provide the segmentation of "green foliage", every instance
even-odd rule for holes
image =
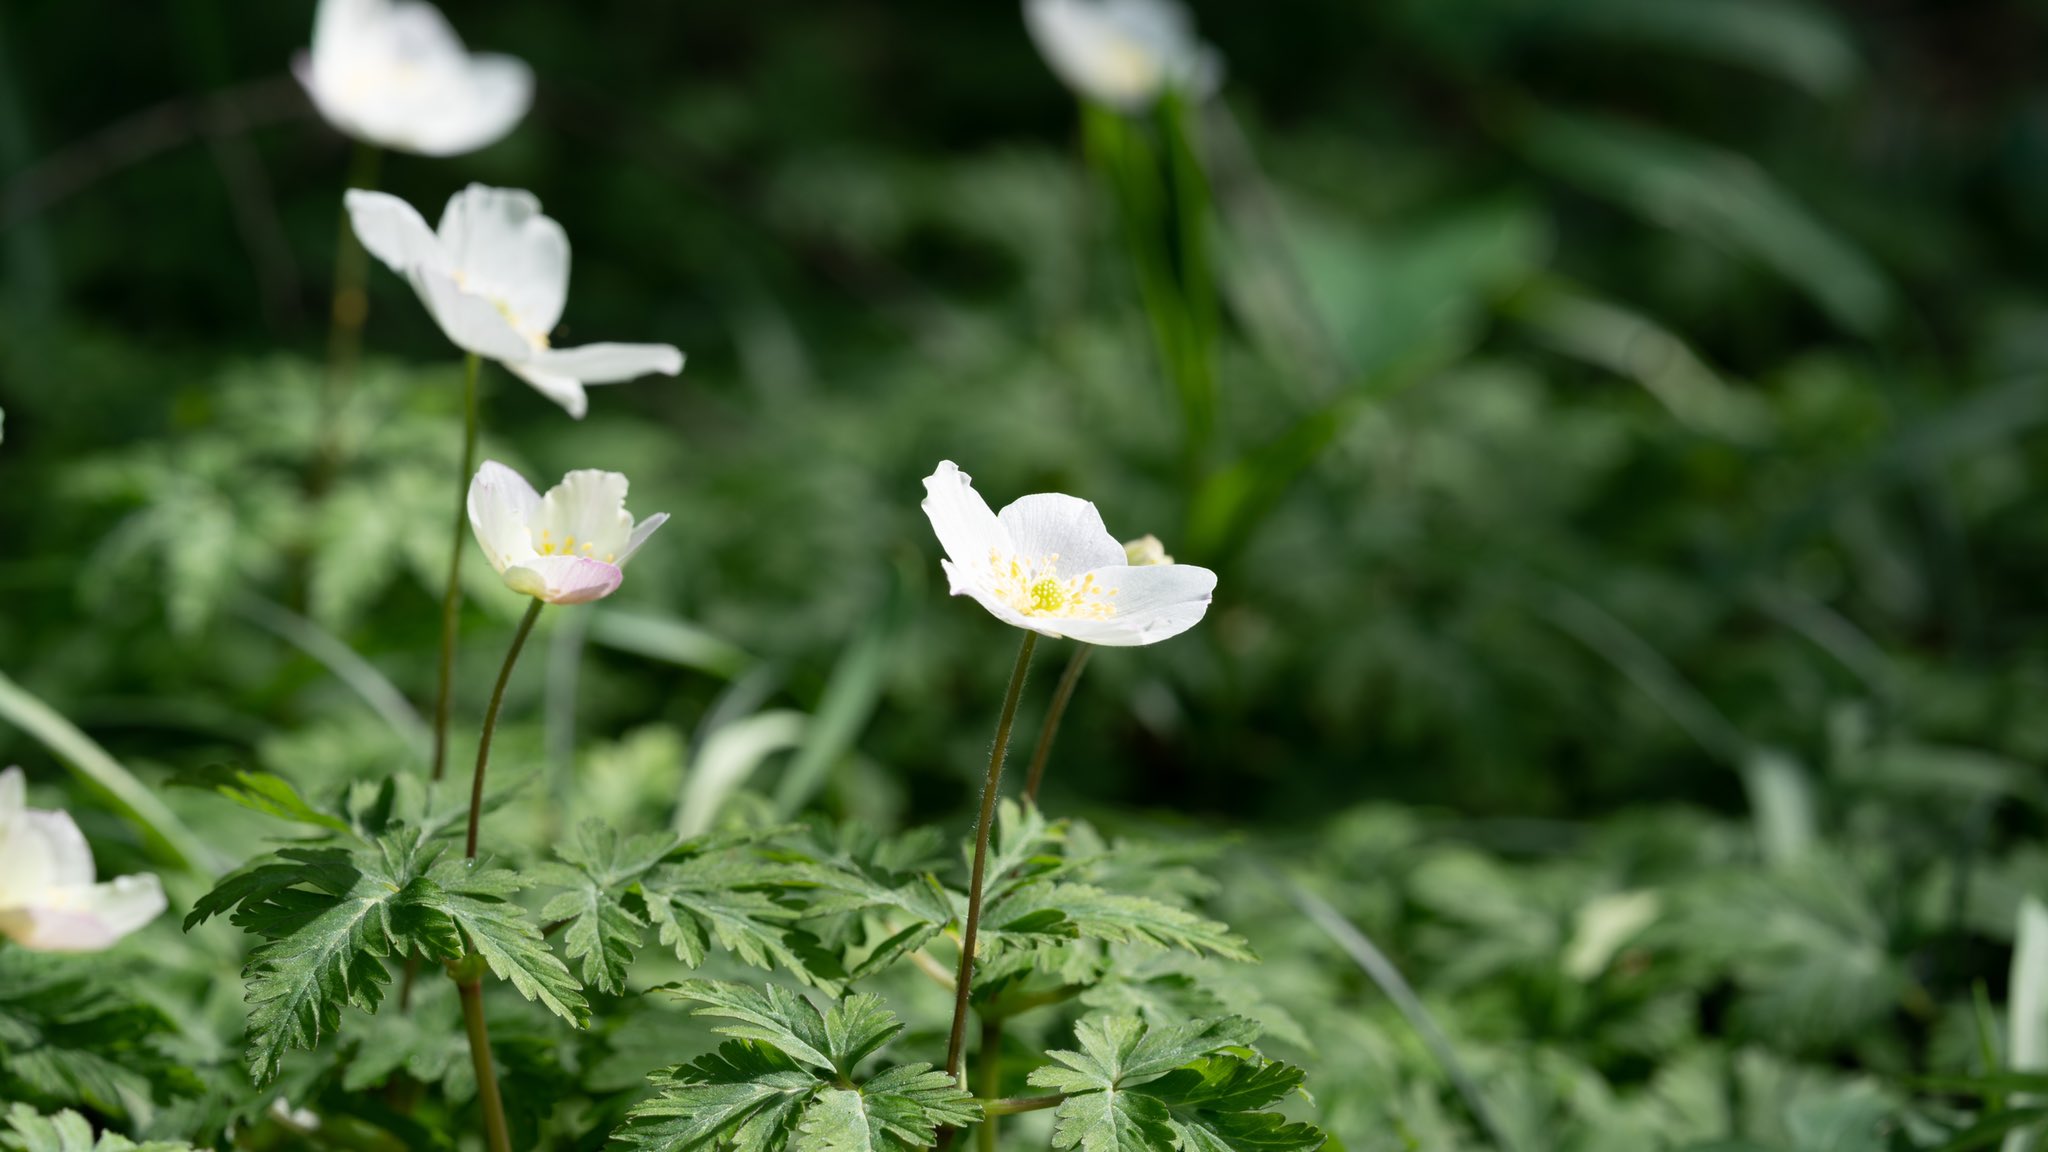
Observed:
[[[5,1117],[10,1132],[0,1134],[0,1146],[25,1152],[191,1152],[193,1146],[183,1142],[150,1141],[138,1144],[117,1133],[96,1133],[79,1113],[67,1110],[51,1116],[40,1115],[26,1104],[17,1103],[10,1106]]]
[[[250,1074],[260,1086],[275,1077],[287,1050],[313,1047],[339,1027],[344,1006],[374,1014],[382,1004],[392,961],[415,951],[429,961],[454,962],[471,953],[483,957],[491,972],[574,1025],[587,1022],[588,1007],[572,974],[547,948],[532,916],[507,899],[530,883],[510,870],[485,868],[452,856],[402,825],[391,826],[374,841],[352,848],[285,848],[230,875],[198,902],[186,919],[187,930],[225,912],[233,923],[266,941],[251,952],[244,968],[251,1008],[248,1024]]]
[[[111,975],[88,972],[64,958],[0,947],[0,1099],[29,1101],[46,1106],[71,1106],[138,1123],[149,1121],[158,1106],[174,1096],[195,1094],[199,1086],[190,1073],[179,1069],[167,1050],[177,1033],[165,1012],[124,992]]]
[[[656,1098],[636,1108],[619,1137],[638,1146],[681,1152],[699,1148],[730,1148],[742,1152],[774,1152],[787,1147],[806,1152],[902,1152],[931,1146],[939,1128],[974,1123],[981,1115],[970,1094],[960,1089],[951,1076],[924,1063],[897,1064],[856,1080],[856,1069],[887,1046],[904,1027],[876,995],[852,994],[821,1011],[807,998],[771,984],[759,991],[744,985],[695,980],[671,986],[672,993],[697,1005],[693,1014],[735,1021],[713,1029],[733,1039],[713,1053],[655,1075]]]
[[[1326,1136],[1310,1124],[1289,1122],[1267,1109],[1300,1088],[1301,1070],[1264,1059],[1248,1047],[1258,1028],[1242,1018],[1190,1021],[1179,1025],[1153,1026],[1134,1016],[1097,1016],[1084,1019],[1074,1029],[1081,1050],[1049,1052],[1059,1065],[1033,1070],[1029,1083],[1065,1094],[1055,1114],[1054,1147],[1092,1152],[1161,1152],[1172,1149],[1212,1152],[1310,1152],[1323,1144]]]

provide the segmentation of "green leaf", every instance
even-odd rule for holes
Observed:
[[[198,788],[212,791],[243,807],[281,819],[316,825],[336,832],[352,833],[350,826],[338,817],[315,808],[284,778],[268,771],[215,764],[180,774],[169,781],[170,785]]]
[[[545,921],[567,920],[563,948],[570,961],[581,960],[583,982],[615,995],[623,991],[627,969],[641,941],[640,929],[647,923],[622,902],[626,890],[672,851],[679,843],[673,835],[651,834],[625,838],[599,820],[589,820],[578,827],[570,840],[556,849],[565,864],[541,866],[532,873],[538,885],[567,889],[549,901],[540,914]]]
[[[529,1002],[537,1000],[557,1015],[579,1027],[588,1024],[589,1010],[579,985],[564,963],[550,951],[531,913],[506,898],[526,885],[523,879],[507,869],[477,869],[475,861],[452,858],[433,866],[429,881],[440,888],[438,896],[428,895],[425,905],[448,916],[472,951],[484,958],[493,974],[510,982]]]
[[[999,939],[1005,931],[1037,935],[1058,935],[1055,924],[1070,928],[1066,934],[1113,943],[1141,943],[1252,962],[1258,958],[1247,943],[1224,925],[1150,897],[1113,892],[1086,884],[1055,883],[1024,886],[990,901],[983,913],[988,922],[1000,926],[994,935]]]
[[[785,885],[792,875],[779,865],[733,854],[701,856],[657,868],[639,883],[648,921],[657,928],[661,943],[674,949],[677,959],[695,968],[703,963],[713,942],[753,967],[769,969],[780,966],[807,983],[817,985],[821,978],[791,944],[790,931],[800,912],[777,901],[771,893]]]
[[[322,1035],[337,1028],[344,1004],[375,1013],[391,976],[384,960],[411,947],[452,958],[446,943],[425,933],[409,932],[405,905],[418,896],[415,886],[423,882],[414,856],[386,840],[387,851],[374,863],[357,854],[355,883],[338,895],[324,885],[332,876],[309,868],[300,882],[314,887],[269,887],[234,915],[235,923],[272,938],[252,951],[243,970],[247,982],[249,1058],[253,1078],[259,1085],[273,1079],[287,1050],[316,1047]]]
[[[158,1099],[197,1094],[199,1082],[162,1052],[163,1044],[177,1035],[174,1024],[162,1011],[127,994],[122,987],[87,970],[93,960],[0,948],[0,1098],[32,1101],[47,1107],[76,1106],[139,1124],[148,1122]]]
[[[0,1134],[0,1147],[27,1152],[192,1152],[192,1145],[186,1143],[154,1141],[138,1144],[117,1133],[107,1132],[96,1137],[90,1124],[78,1113],[67,1110],[48,1117],[42,1116],[26,1104],[14,1103],[8,1111],[5,1119],[10,1132]]]
[[[1074,1029],[1081,1050],[1048,1053],[1058,1064],[1034,1069],[1028,1083],[1067,1094],[1056,1111],[1053,1144],[1058,1149],[1080,1148],[1085,1152],[1308,1152],[1325,1142],[1322,1131],[1261,1110],[1300,1088],[1301,1071],[1263,1058],[1247,1047],[1257,1030],[1250,1021],[1234,1017],[1154,1028],[1134,1016],[1098,1016],[1082,1020]]]
[[[980,1119],[979,1108],[951,1077],[921,1062],[883,1069],[861,1084],[852,1073],[904,1027],[876,996],[851,995],[822,1012],[804,996],[772,984],[763,988],[692,979],[668,990],[699,1005],[694,1014],[735,1020],[714,1030],[734,1038],[715,1052],[653,1077],[657,1097],[635,1108],[617,1138],[633,1144],[679,1152],[715,1148],[749,1152],[910,1152],[932,1146],[939,1127],[968,1125]]]

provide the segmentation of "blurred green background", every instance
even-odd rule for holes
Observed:
[[[926,814],[958,805],[1004,670],[1007,638],[967,604],[943,601],[915,482],[942,456],[959,460],[995,502],[1049,488],[1094,498],[1118,535],[1151,533],[1223,577],[1211,623],[1172,647],[1100,659],[1076,708],[1054,787],[1093,802],[1139,802],[1287,824],[1368,796],[1443,803],[1475,816],[1583,815],[1649,797],[1740,803],[1729,758],[1754,741],[1813,756],[1843,701],[1871,701],[1901,730],[2024,757],[2048,745],[2035,701],[2048,686],[2035,567],[2048,523],[2029,502],[2043,413],[2037,210],[2048,181],[2039,6],[1420,0],[1198,11],[1230,74],[1200,133],[1215,195],[1224,434],[1201,486],[1176,466],[1177,422],[1100,184],[1083,167],[1074,104],[1038,61],[1011,5],[449,5],[471,45],[524,55],[541,78],[534,115],[506,143],[465,159],[386,158],[380,182],[427,213],[469,180],[534,189],[576,246],[565,340],[672,340],[692,356],[684,376],[600,390],[580,425],[495,369],[487,386],[487,449],[543,473],[596,464],[633,475],[636,507],[678,516],[617,603],[690,620],[760,662],[752,698],[812,708],[848,642],[881,627],[877,709],[858,740],[871,786]],[[251,592],[307,609],[419,698],[430,666],[431,576],[458,362],[400,280],[376,268],[348,504],[377,523],[338,526],[300,493],[289,464],[310,425],[348,146],[311,114],[283,67],[308,34],[308,6],[178,0],[125,13],[118,37],[63,3],[11,3],[0,24],[0,170],[6,173],[0,397],[6,407],[4,666],[124,751],[172,761],[244,744],[304,716],[321,676],[228,610]],[[588,669],[580,724],[598,734],[656,717],[688,729],[721,697],[722,678],[611,654]],[[1644,677],[1697,692],[1679,712]]]
[[[446,4],[470,45],[524,56],[539,75],[535,112],[504,144],[454,161],[386,156],[379,182],[432,217],[468,181],[531,188],[570,234],[576,258],[562,341],[670,341],[691,355],[683,376],[599,389],[580,424],[498,369],[486,369],[485,450],[539,477],[593,465],[631,474],[634,510],[675,515],[610,602],[551,616],[515,683],[504,755],[599,815],[665,805],[717,735],[764,713],[814,716],[749,738],[800,750],[753,770],[749,790],[875,822],[957,818],[970,802],[1015,638],[967,601],[947,600],[917,481],[951,457],[995,504],[1040,489],[1093,498],[1119,537],[1151,533],[1221,577],[1208,621],[1163,647],[1099,653],[1068,718],[1046,789],[1049,809],[1248,831],[1262,856],[1296,868],[1410,970],[1528,1147],[1643,1148],[1739,1130],[1764,1148],[1849,1148],[1812,1136],[1892,1106],[1836,1071],[1984,1070],[1970,998],[2003,999],[2015,907],[2048,887],[2039,838],[2048,737],[2048,517],[2036,499],[2047,409],[2048,4],[1756,0],[1420,0],[1195,6],[1229,79],[1196,121],[1221,309],[1218,436],[1191,465],[1104,178],[1089,169],[1077,107],[1036,57],[1014,4]],[[173,0],[93,18],[54,0],[12,0],[0,14],[0,596],[0,666],[144,774],[250,759],[329,784],[410,763],[406,742],[305,646],[338,637],[415,702],[428,699],[459,419],[459,359],[396,276],[373,268],[365,366],[341,426],[349,464],[321,500],[308,493],[347,144],[315,118],[285,72],[312,5]],[[1252,873],[1227,878],[1220,907],[1260,948],[1333,1129],[1353,1148],[1449,1147],[1456,1100],[1365,981]],[[466,734],[518,607],[476,563],[462,659]],[[1020,731],[1034,731],[1064,648],[1046,646]],[[0,726],[0,761],[49,766],[36,744]],[[1717,1092],[1768,1119],[1709,1124]]]

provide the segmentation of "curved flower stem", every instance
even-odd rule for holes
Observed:
[[[1004,1017],[990,1014],[983,1022],[977,1069],[980,1075],[980,1093],[985,1098],[994,1099],[1000,1091],[1001,1079],[1001,1051]],[[995,1115],[986,1115],[977,1131],[978,1152],[998,1152],[998,1121]]]
[[[447,580],[443,596],[438,685],[435,710],[430,779],[439,780],[445,773],[455,660],[461,604],[460,572],[467,518],[467,491],[475,466],[476,449],[479,435],[478,388],[481,360],[472,352],[466,359],[464,396],[465,434]]]
[[[477,758],[472,784],[467,830],[465,856],[472,859],[476,858],[481,809],[490,750],[505,691],[511,674],[523,647],[546,603],[536,597],[519,624],[493,689],[480,736]]]
[[[961,956],[956,979],[956,1004],[950,1032],[946,1068],[965,1090],[964,1038],[971,991],[973,963],[983,899],[987,854],[999,793],[1001,778],[1015,716],[1038,634],[1027,630],[1010,680],[997,727],[982,796],[971,874],[969,900],[961,938]]]
[[[496,1080],[487,1027],[483,1009],[480,976],[466,980],[458,979],[457,983],[478,1090],[478,1102],[483,1115],[487,1148],[492,1152],[510,1152],[508,1129],[500,1090]]]
[[[1061,676],[1044,720],[1029,770],[1023,794],[1025,800],[1035,804],[1051,748],[1057,736],[1063,715],[1095,646],[1077,641],[1075,650]]]

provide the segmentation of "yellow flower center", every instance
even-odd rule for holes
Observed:
[[[1116,614],[1114,604],[1110,602],[1118,590],[1100,586],[1092,574],[1063,578],[1057,575],[1057,553],[1032,561],[991,549],[989,556],[990,588],[997,599],[1022,615],[1065,618],[1106,619]]]
[[[542,556],[561,555],[595,557],[594,544],[590,542],[585,542],[579,545],[573,534],[567,536],[558,544],[553,541],[549,530],[542,530],[535,550]],[[616,553],[607,553],[601,558],[607,563],[616,563]]]

